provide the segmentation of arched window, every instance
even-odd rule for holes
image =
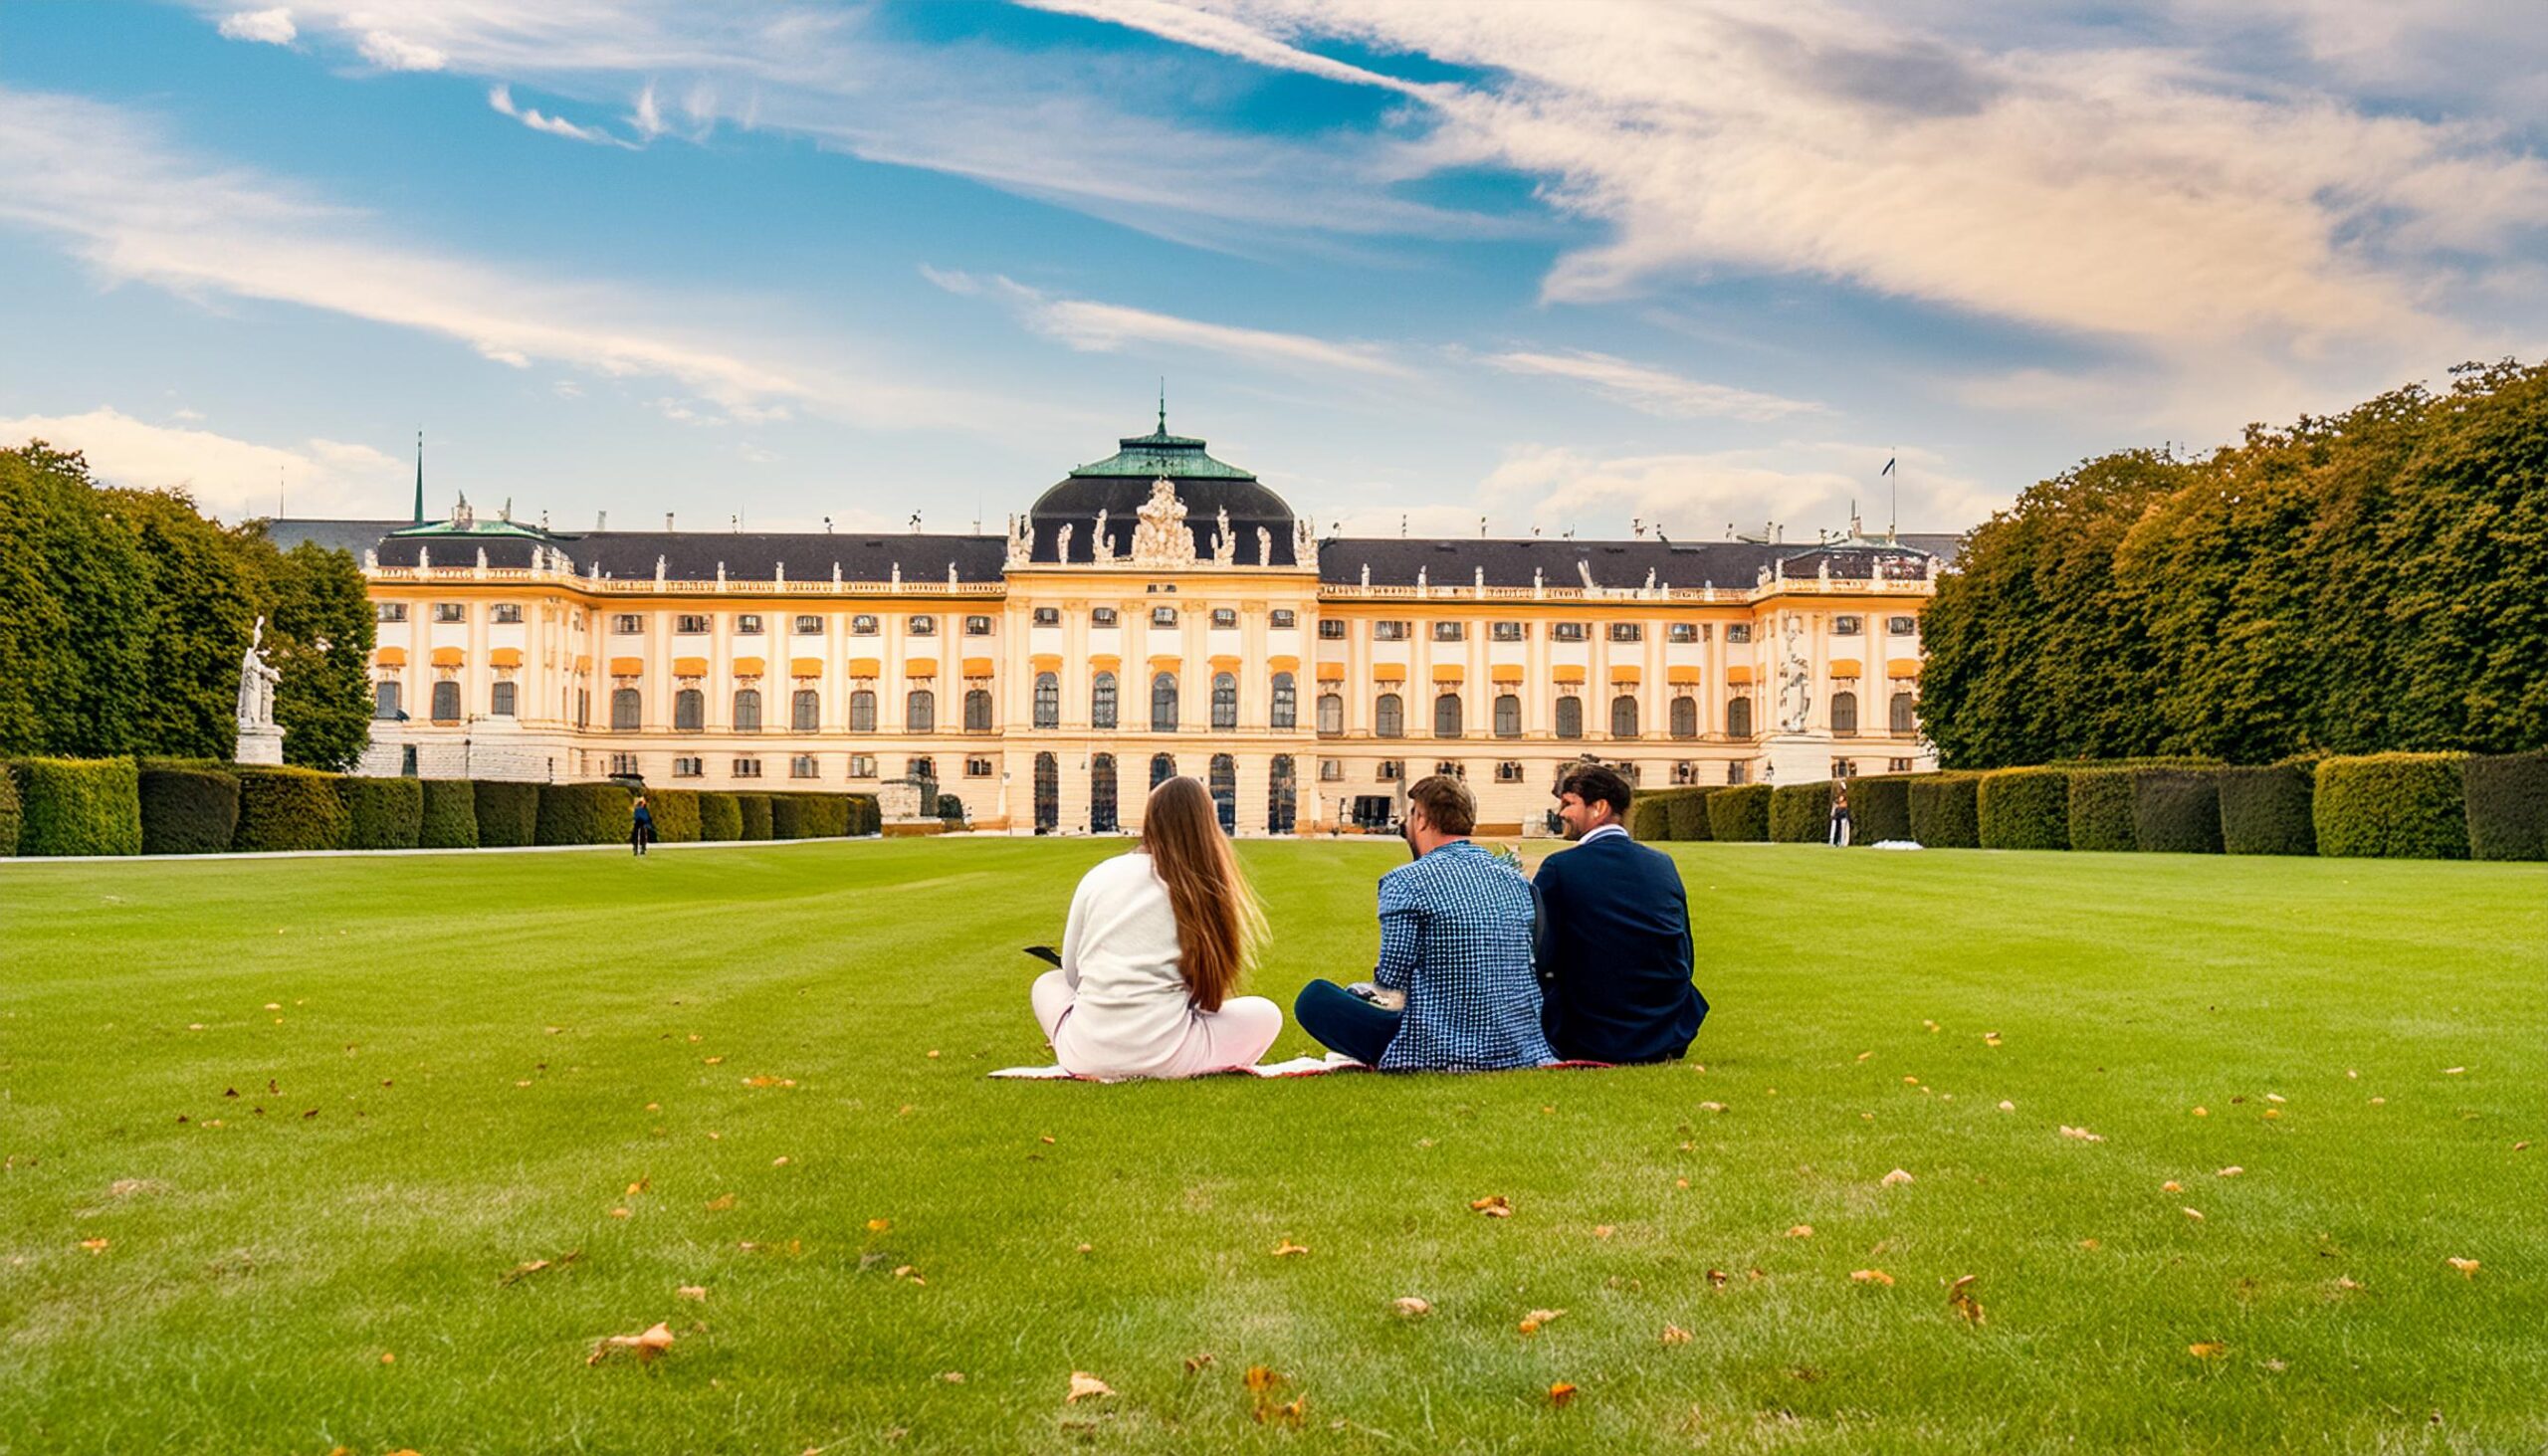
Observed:
[[[1916,732],[1915,705],[1914,694],[1907,692],[1896,692],[1890,700],[1889,719],[1890,731],[1896,734],[1908,735]]]
[[[818,730],[820,720],[819,695],[816,690],[803,689],[794,691],[791,700],[791,729],[798,732],[811,732]]]
[[[1118,728],[1118,681],[1113,672],[1099,672],[1095,677],[1092,696],[1092,727],[1102,729],[1112,729]]]
[[[498,682],[492,686],[490,710],[492,716],[509,718],[517,715],[518,686],[512,682]]]
[[[1228,754],[1214,754],[1210,760],[1208,768],[1208,788],[1214,804],[1219,825],[1225,834],[1235,834],[1235,819],[1236,775],[1234,757]]]
[[[1344,709],[1341,694],[1327,693],[1319,696],[1316,702],[1316,730],[1323,735],[1341,735],[1344,730]]]
[[[1290,834],[1295,832],[1297,820],[1297,784],[1294,760],[1290,755],[1275,755],[1269,768],[1268,829],[1269,834]]]
[[[1150,788],[1154,790],[1175,774],[1173,755],[1163,753],[1154,755],[1151,761],[1150,780]]]
[[[1752,734],[1752,703],[1748,697],[1736,697],[1729,701],[1727,709],[1727,731],[1730,736],[1738,738],[1749,738]]]
[[[641,711],[641,698],[639,690],[632,688],[621,688],[612,690],[610,704],[610,722],[612,730],[635,730],[640,727]]]
[[[1211,727],[1217,730],[1235,729],[1238,725],[1238,695],[1235,677],[1232,673],[1222,672],[1214,675],[1211,686]]]
[[[1402,736],[1404,731],[1402,699],[1396,693],[1383,693],[1377,699],[1375,717],[1375,732],[1379,737],[1393,738]]]
[[[704,726],[704,694],[698,689],[682,689],[676,693],[673,726],[677,731],[701,731]]]
[[[1830,704],[1830,720],[1832,731],[1836,734],[1854,735],[1858,729],[1857,698],[1853,692],[1841,691],[1833,694]]]
[[[1671,736],[1678,738],[1691,738],[1698,734],[1698,713],[1695,698],[1690,695],[1677,695],[1671,700],[1669,708],[1669,729]]]
[[[849,702],[848,725],[850,730],[856,732],[873,732],[877,730],[877,698],[875,692],[869,689],[857,689],[851,693]]]
[[[974,688],[966,691],[962,702],[963,729],[967,732],[989,732],[992,727],[992,698],[988,689]]]
[[[1522,714],[1519,696],[1511,694],[1503,694],[1496,697],[1493,707],[1493,722],[1495,734],[1500,737],[1519,737],[1522,732]]]
[[[908,732],[926,733],[935,731],[935,695],[932,689],[912,689],[907,694],[905,728]]]
[[[1036,674],[1033,685],[1033,727],[1040,728],[1058,728],[1060,712],[1058,674],[1051,672]]]
[[[1562,738],[1581,738],[1584,732],[1582,700],[1574,697],[1563,697],[1557,701],[1555,713],[1555,734]]]
[[[734,696],[734,726],[737,731],[758,731],[761,727],[761,695],[756,689],[741,689]]]
[[[1163,671],[1155,675],[1152,685],[1152,731],[1169,732],[1176,730],[1178,714],[1178,685],[1176,677],[1172,672]]]
[[[461,708],[460,685],[455,681],[436,682],[432,687],[431,717],[437,722],[456,722],[462,717]]]
[[[1294,675],[1288,672],[1279,672],[1272,675],[1269,720],[1269,728],[1280,729],[1291,729],[1297,728],[1297,693]]]
[[[1112,833],[1118,830],[1118,794],[1116,761],[1112,754],[1095,754],[1091,761],[1091,792],[1090,829],[1092,833]]]
[[[1036,834],[1049,834],[1058,828],[1059,802],[1059,770],[1056,755],[1050,752],[1039,752],[1033,760],[1033,827]]]
[[[1622,694],[1614,697],[1610,709],[1610,735],[1615,738],[1632,738],[1639,735],[1638,701],[1633,695]]]
[[[1460,695],[1454,692],[1446,692],[1438,695],[1433,706],[1433,734],[1437,737],[1460,737],[1463,731],[1463,704]]]
[[[375,694],[374,719],[395,720],[402,712],[402,684],[394,680],[383,680],[375,684]]]

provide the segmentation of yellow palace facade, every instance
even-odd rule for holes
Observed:
[[[1490,829],[1538,829],[1559,767],[1592,755],[1648,784],[1777,780],[1935,766],[1916,720],[1919,625],[1947,540],[1844,535],[1816,542],[1323,537],[1250,473],[1211,458],[1202,440],[1168,434],[1164,423],[1050,488],[1000,534],[555,531],[459,510],[442,522],[278,520],[276,537],[342,546],[361,558],[377,618],[374,736],[362,772],[552,779],[629,775],[672,786],[858,789],[914,778],[959,799],[972,827],[1028,834],[1135,830],[1149,786],[1174,772],[1204,780],[1234,834],[1298,833],[1387,823],[1405,782],[1439,770],[1466,777]]]

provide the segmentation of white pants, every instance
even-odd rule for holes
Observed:
[[[1118,1069],[1069,1066],[1068,1070],[1081,1075],[1137,1075],[1155,1078],[1181,1078],[1257,1063],[1270,1048],[1282,1029],[1283,1015],[1275,1002],[1255,995],[1228,998],[1217,1012],[1191,1011],[1187,1036],[1165,1065],[1119,1073]],[[1060,1029],[1073,1008],[1073,992],[1057,968],[1039,975],[1029,991],[1033,1012],[1046,1037],[1058,1047]]]

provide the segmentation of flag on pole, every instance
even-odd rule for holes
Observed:
[[[1880,477],[1893,475],[1895,471],[1896,458],[1888,458],[1887,463],[1880,473]]]

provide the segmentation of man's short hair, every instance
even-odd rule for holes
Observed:
[[[1598,763],[1581,763],[1564,770],[1555,791],[1558,797],[1573,792],[1589,805],[1596,802],[1609,804],[1616,818],[1625,821],[1632,798],[1632,789],[1626,779],[1613,768]]]
[[[1452,775],[1436,774],[1418,780],[1406,789],[1410,804],[1421,808],[1434,828],[1445,835],[1466,836],[1474,831],[1476,820],[1476,798],[1464,781]]]

